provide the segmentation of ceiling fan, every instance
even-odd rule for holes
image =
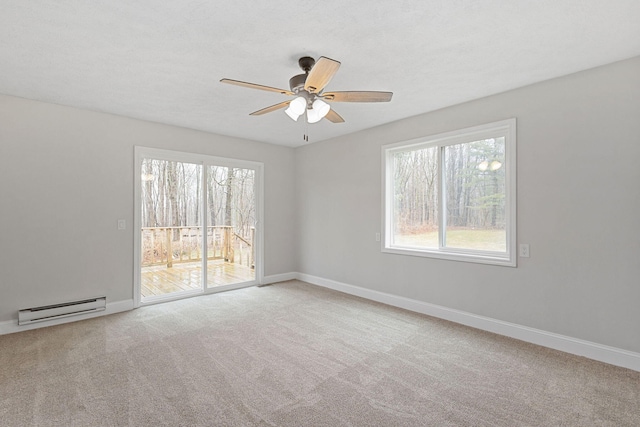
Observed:
[[[220,82],[261,90],[275,92],[295,97],[295,98],[249,113],[254,116],[261,115],[281,109],[286,108],[285,113],[295,121],[302,115],[306,113],[307,123],[315,123],[324,118],[334,123],[341,123],[345,120],[326,102],[390,102],[393,92],[367,91],[353,91],[323,92],[323,90],[338,70],[341,64],[340,62],[326,57],[320,57],[317,62],[313,58],[306,56],[299,59],[298,63],[304,74],[296,75],[289,80],[290,90],[281,89],[247,82],[223,78]]]

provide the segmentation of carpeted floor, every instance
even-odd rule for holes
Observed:
[[[251,288],[141,308],[135,311],[0,337],[0,425],[7,426],[431,426],[640,426],[640,372],[627,370],[319,288],[296,281],[259,288]]]

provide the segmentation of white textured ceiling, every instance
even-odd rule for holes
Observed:
[[[320,0],[243,1],[165,0],[78,0],[52,1],[2,0],[0,7],[0,93],[266,142],[292,146],[302,145],[306,125],[312,143],[477,98],[630,57],[640,55],[640,0]],[[304,55],[327,56],[343,63],[326,90],[378,90],[395,92],[391,103],[360,104],[350,103],[331,104],[347,122],[338,125],[325,121],[311,125],[291,121],[282,110],[261,116],[249,116],[250,112],[288,99],[283,95],[220,84],[223,77],[288,89],[288,78],[300,73],[296,60]]]

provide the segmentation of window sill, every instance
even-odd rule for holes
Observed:
[[[392,254],[413,256],[447,260],[452,261],[476,263],[510,267],[516,267],[517,265],[515,256],[510,256],[509,254],[469,252],[446,250],[432,250],[419,248],[397,247],[383,247],[381,252]]]

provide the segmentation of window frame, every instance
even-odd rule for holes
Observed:
[[[383,231],[382,252],[387,253],[477,263],[516,267],[517,263],[516,233],[517,229],[516,200],[516,118],[505,120],[399,142],[382,146],[382,169]],[[443,161],[445,147],[465,143],[497,137],[505,137],[505,184],[506,252],[498,252],[444,247],[443,242],[446,223],[445,203],[443,203],[444,175]],[[436,146],[438,150],[438,248],[422,248],[393,245],[393,232],[394,170],[393,159],[395,153],[417,150]]]

